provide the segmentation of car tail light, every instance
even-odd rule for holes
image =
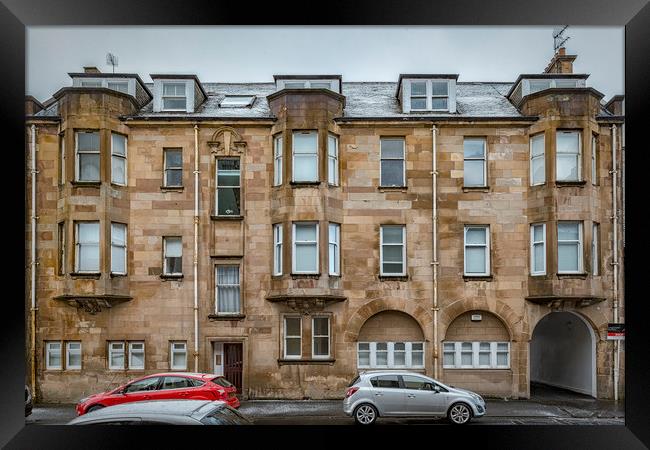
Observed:
[[[359,390],[359,387],[351,387],[347,389],[346,393],[345,398],[347,398],[351,396]]]

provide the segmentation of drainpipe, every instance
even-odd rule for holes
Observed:
[[[199,220],[199,157],[198,134],[198,125],[194,125],[195,151],[194,184],[195,190],[194,195],[195,199],[194,224],[194,244],[193,259],[194,301],[194,372],[198,372],[199,356],[198,319],[198,242]]]
[[[437,200],[437,136],[438,130],[435,125],[432,128],[432,220],[432,254],[433,260],[431,264],[433,268],[433,305],[432,309],[433,313],[433,356],[434,378],[438,380],[438,361],[439,357],[438,338],[438,313],[439,309],[438,304],[438,269],[439,263],[437,253],[437,223],[438,219]]]
[[[31,372],[31,386],[32,398],[36,398],[35,380],[36,376],[35,361],[35,348],[36,342],[35,335],[36,331],[35,327],[36,323],[36,270],[38,263],[36,259],[37,220],[36,209],[36,176],[38,172],[36,162],[36,127],[32,123],[31,128],[31,172],[32,176],[31,181],[31,260],[30,264],[31,266],[30,272],[31,278],[31,346],[30,350]]]
[[[613,222],[613,259],[612,263],[613,269],[613,320],[615,324],[619,322],[618,280],[618,217],[617,194],[617,177],[618,173],[617,168],[616,150],[617,142],[617,129],[616,125],[612,125],[611,131],[612,135],[612,184],[613,212],[612,216]],[[620,341],[614,340],[614,400],[618,402],[619,368],[619,357]]]

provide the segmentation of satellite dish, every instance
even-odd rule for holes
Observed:
[[[106,64],[111,65],[112,65],[113,69],[113,73],[115,72],[115,68],[118,64],[118,57],[115,55],[109,52],[106,56]]]

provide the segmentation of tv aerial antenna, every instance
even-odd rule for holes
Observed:
[[[115,73],[115,67],[118,66],[118,57],[115,55],[109,52],[106,56],[106,64],[111,65],[113,69],[113,73]]]
[[[569,36],[563,36],[569,25],[565,25],[563,26],[554,28],[552,33],[554,41],[554,53],[566,43],[570,38]]]

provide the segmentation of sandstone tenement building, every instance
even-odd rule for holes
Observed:
[[[414,370],[489,396],[529,398],[531,381],[560,386],[603,399],[623,395],[623,345],[607,339],[607,323],[624,321],[621,160],[622,96],[603,102],[603,94],[587,86],[588,74],[573,74],[573,56],[560,49],[543,73],[521,75],[513,82],[460,82],[455,74],[402,74],[396,82],[345,82],[340,75],[275,75],[273,83],[202,83],[195,75],[153,74],[147,84],[136,74],[101,73],[93,67],[70,75],[72,82],[43,103],[29,96],[26,102],[26,308],[28,379],[40,401],[72,401],[144,374],[175,370],[223,373],[238,386],[244,398],[343,398],[344,388],[358,371],[389,367]]]

